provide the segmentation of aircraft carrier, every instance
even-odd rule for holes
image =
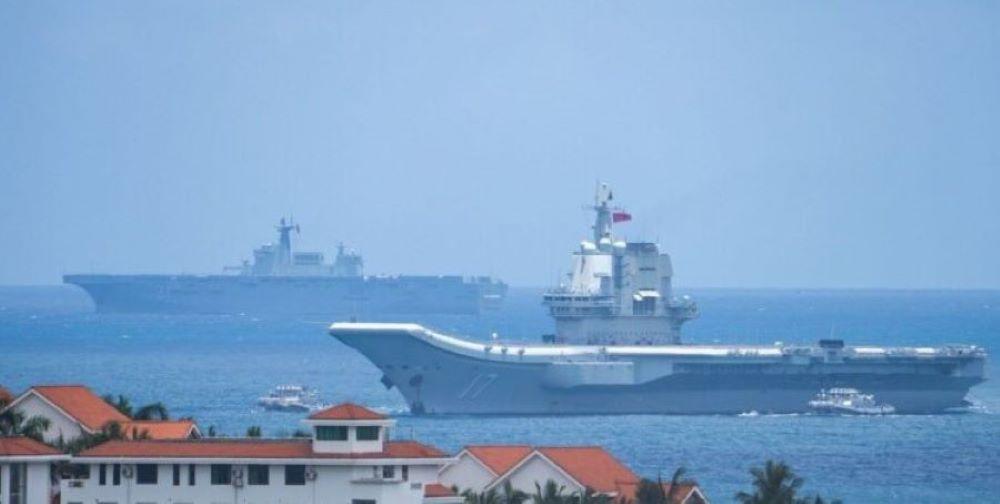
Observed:
[[[833,338],[810,345],[700,345],[681,342],[681,326],[698,315],[697,305],[689,298],[673,296],[671,260],[655,243],[618,241],[611,232],[614,224],[632,219],[630,215],[614,207],[611,189],[601,183],[595,196],[593,238],[582,242],[572,257],[572,271],[564,284],[546,293],[543,301],[556,321],[556,332],[538,344],[474,341],[443,334],[416,324],[333,323],[330,334],[363,354],[383,372],[383,385],[397,388],[415,414],[690,414],[793,413],[809,411],[809,402],[820,390],[847,386],[875,396],[879,402],[893,405],[897,413],[932,413],[965,406],[968,390],[985,379],[986,351],[976,346],[910,347],[849,346]]]
[[[266,244],[254,250],[253,262],[247,261],[223,274],[211,275],[137,275],[77,274],[64,276],[64,282],[82,287],[93,300],[99,313],[223,314],[278,315],[307,315],[365,317],[388,315],[444,314],[475,314],[498,307],[504,300],[507,290],[506,283],[486,276],[466,277],[454,275],[438,276],[395,275],[391,276],[364,276],[362,257],[339,246],[333,262],[328,262],[321,252],[293,251],[291,232],[299,233],[299,226],[282,219],[276,227],[279,237],[278,244]]]

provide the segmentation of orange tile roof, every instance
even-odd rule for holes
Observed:
[[[131,420],[86,387],[81,385],[46,385],[44,386],[35,386],[30,389],[47,399],[89,429],[95,431],[100,429],[109,422],[126,422]]]
[[[424,498],[447,497],[456,496],[456,493],[452,489],[438,483],[433,483],[424,485]]]
[[[191,420],[166,420],[164,421],[130,421],[121,423],[122,430],[126,437],[132,439],[140,437],[144,432],[148,435],[148,439],[157,440],[177,440],[190,438],[192,433],[195,428],[195,423]]]
[[[526,457],[534,449],[530,446],[526,445],[473,445],[464,447],[468,452],[485,465],[497,475],[501,475],[505,473]]]
[[[359,405],[351,403],[343,403],[338,405],[319,411],[308,417],[312,420],[382,420],[387,418],[386,416]]]
[[[25,437],[0,437],[0,457],[9,456],[35,456],[60,455],[63,453],[58,450],[35,440]]]
[[[601,447],[540,447],[536,450],[555,463],[579,483],[600,493],[625,493],[628,487],[636,485],[639,479],[633,472]]]
[[[339,459],[404,458],[438,458],[448,456],[434,447],[411,441],[400,441],[386,442],[383,452],[363,453],[314,453],[311,439],[264,440],[260,439],[199,439],[195,440],[109,441],[80,453],[77,457],[168,458],[267,458],[283,459],[290,458]]]

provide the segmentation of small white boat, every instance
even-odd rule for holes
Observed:
[[[257,404],[263,407],[267,410],[286,411],[310,411],[319,407],[319,403],[316,391],[303,386],[295,385],[282,385],[276,387],[266,395],[258,398]]]
[[[820,391],[809,403],[809,407],[814,411],[819,413],[832,414],[877,415],[893,414],[896,408],[887,404],[877,404],[873,394],[864,394],[854,388],[832,388]]]

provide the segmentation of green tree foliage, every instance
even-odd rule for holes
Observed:
[[[500,504],[523,504],[529,499],[529,495],[523,491],[515,489],[509,480],[504,482],[500,496]]]
[[[492,489],[482,492],[475,492],[470,489],[468,489],[460,493],[463,499],[465,504],[501,504],[500,497],[496,490]]]
[[[114,396],[109,394],[102,397],[105,401],[127,417],[137,420],[170,420],[168,409],[162,402],[157,402],[144,405],[138,408],[134,408],[129,398],[121,394]]]
[[[536,492],[532,495],[514,488],[509,481],[505,481],[501,489],[493,488],[482,492],[478,492],[468,489],[460,494],[464,500],[465,504],[523,504],[527,503],[536,504],[614,504],[613,500],[606,495],[598,494],[592,489],[588,488],[585,492],[566,493],[565,487],[558,485],[554,480],[549,480],[543,485],[535,484]]]
[[[64,442],[61,438],[57,445],[58,448],[70,454],[77,454],[83,451],[109,441],[129,439],[129,435],[118,422],[109,422],[99,431],[93,434],[85,433],[79,437],[69,442]],[[147,431],[138,431],[131,433],[131,440],[145,440],[150,439],[149,435]]]
[[[116,397],[110,394],[102,396],[104,401],[112,406],[121,413],[127,417],[132,418],[133,412],[133,406],[128,398],[120,394]]]
[[[569,496],[564,502],[575,504],[613,504],[614,502],[611,497],[606,495],[597,493],[594,489],[588,487],[582,492],[576,492]]]
[[[159,420],[161,421],[170,419],[169,413],[165,405],[161,402],[150,403],[137,409],[133,418],[136,420]]]
[[[735,499],[744,504],[825,504],[825,500],[821,496],[807,497],[799,497],[798,493],[804,483],[804,479],[796,475],[788,465],[780,461],[768,460],[763,467],[755,467],[751,469],[753,492],[751,493],[741,491],[735,495]],[[839,503],[839,500],[834,500],[831,504]]]
[[[565,493],[565,487],[557,484],[555,481],[550,479],[542,486],[535,482],[536,493],[532,497],[532,504],[566,504],[567,495]]]
[[[644,479],[640,480],[636,493],[636,504],[671,504],[675,502],[678,496],[679,487],[690,482],[685,479],[687,472],[685,467],[679,467],[674,472],[671,480],[668,485],[664,485],[662,479],[659,475],[656,480]]]
[[[0,408],[3,412],[0,415],[0,436],[10,437],[17,436],[23,436],[31,438],[44,443],[43,435],[48,430],[51,425],[51,421],[49,419],[39,416],[26,417],[19,409],[11,408],[4,410],[7,405],[7,401],[0,401]]]
[[[246,437],[253,438],[258,438],[262,437],[262,431],[260,426],[251,426],[247,428]]]

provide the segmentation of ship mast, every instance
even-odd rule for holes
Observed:
[[[593,226],[594,242],[595,245],[601,244],[601,238],[605,238],[611,239],[612,219],[610,203],[613,199],[613,194],[608,184],[599,182],[596,189],[594,206],[592,207],[596,213],[595,222]]]

